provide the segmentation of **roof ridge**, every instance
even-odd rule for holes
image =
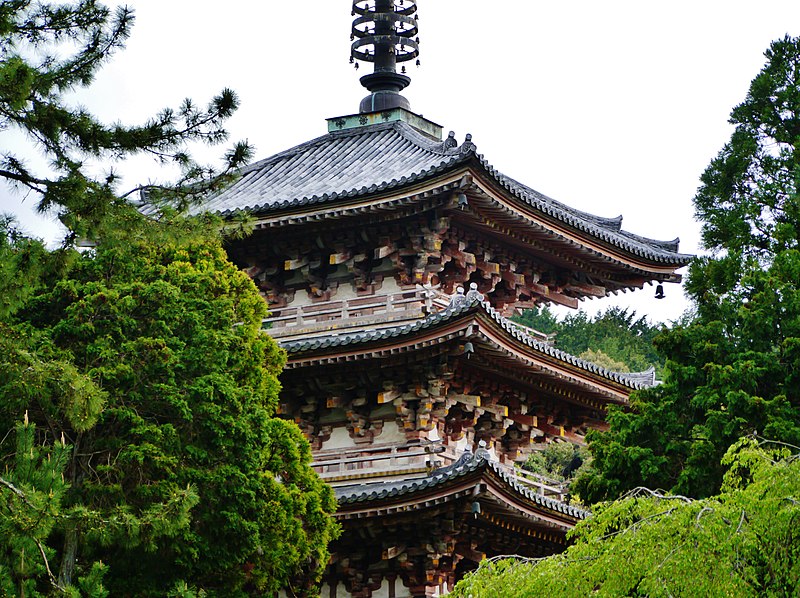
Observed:
[[[640,379],[627,373],[614,371],[556,348],[533,337],[523,330],[515,326],[511,320],[502,315],[485,300],[479,303],[487,313],[515,337],[541,352],[572,364],[590,372],[599,374],[609,379],[628,385],[637,390],[643,388],[654,385],[647,384],[645,379]]]
[[[455,462],[447,466],[433,471],[425,477],[407,480],[379,481],[337,488],[335,490],[339,504],[351,504],[371,500],[391,498],[411,492],[426,489],[483,469],[492,471],[506,484],[518,494],[547,509],[558,512],[577,519],[584,519],[592,513],[569,504],[537,493],[516,481],[500,464],[477,454],[464,452]]]
[[[672,240],[660,240],[642,236],[626,231],[621,228],[623,216],[609,217],[603,217],[571,207],[536,190],[499,171],[491,165],[482,154],[478,156],[481,164],[498,182],[534,207],[571,225],[584,230],[596,237],[616,245],[609,236],[614,235],[622,240],[646,246],[651,251],[656,252],[661,251],[671,254],[670,257],[677,258],[682,261],[690,259],[690,254],[678,254],[679,238]],[[552,213],[555,209],[562,214]]]

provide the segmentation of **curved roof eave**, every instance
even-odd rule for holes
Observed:
[[[453,305],[413,323],[376,330],[363,331],[280,342],[281,346],[290,354],[300,354],[316,351],[384,341],[390,339],[411,336],[420,331],[442,325],[470,312],[483,312],[507,334],[533,351],[556,361],[632,390],[638,390],[655,385],[654,369],[641,373],[627,373],[615,372],[550,346],[531,336],[493,308],[489,303],[475,300],[461,305]]]
[[[355,486],[335,487],[335,492],[340,508],[346,510],[350,507],[377,502],[390,504],[399,499],[407,500],[410,495],[445,486],[472,474],[477,475],[486,474],[493,475],[507,489],[508,493],[548,511],[577,520],[584,519],[590,516],[590,512],[537,493],[517,482],[496,463],[480,456],[464,453],[455,463],[435,471],[425,478],[406,480],[368,483]]]
[[[501,173],[489,163],[470,140],[458,145],[453,141],[437,142],[423,135],[406,123],[398,121],[329,133],[243,168],[237,181],[192,211],[211,211],[226,216],[243,211],[262,216],[340,201],[347,201],[392,191],[423,182],[471,162],[504,190],[544,215],[601,241],[646,259],[679,267],[686,264],[694,256],[677,253],[679,240],[659,241],[621,230],[622,217],[604,218],[569,207]]]

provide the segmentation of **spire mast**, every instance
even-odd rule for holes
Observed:
[[[410,78],[404,74],[405,66],[399,74],[396,65],[417,58],[419,54],[419,42],[416,12],[417,4],[415,0],[354,0],[352,14],[357,17],[353,21],[351,37],[352,42],[350,61],[358,67],[358,61],[370,62],[374,64],[374,72],[361,77],[360,83],[372,93],[361,101],[359,110],[361,114],[400,108],[410,109],[410,103],[399,92],[410,84]]]

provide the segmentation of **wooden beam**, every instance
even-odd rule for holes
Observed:
[[[284,270],[289,271],[296,270],[308,264],[308,256],[297,259],[289,260],[284,261]]]
[[[516,286],[524,287],[526,286],[525,279],[524,275],[515,273],[509,270],[502,272],[502,279]]]
[[[496,404],[492,405],[478,405],[484,410],[503,417],[508,417],[508,407],[504,405]]]
[[[477,269],[480,271],[486,272],[490,274],[500,274],[500,264],[492,262],[478,260],[476,263]]]
[[[485,559],[486,557],[485,553],[478,551],[463,543],[460,543],[456,545],[454,553],[476,563],[479,563]]]
[[[389,560],[394,558],[401,554],[405,549],[405,545],[400,544],[402,545],[394,546],[384,549],[382,552],[382,560]]]
[[[398,390],[386,390],[388,391],[379,392],[377,396],[377,400],[378,404],[388,403],[399,397],[402,393]]]
[[[591,285],[586,283],[571,283],[564,286],[565,290],[586,295],[597,297],[605,297],[608,291],[604,286]]]
[[[330,255],[329,262],[330,265],[337,265],[345,262],[350,259],[352,255],[352,251],[343,251],[345,252],[333,253]]]
[[[481,407],[481,397],[478,395],[473,395],[452,393],[448,393],[447,399],[470,406],[477,407]]]
[[[532,427],[538,427],[538,417],[535,415],[527,415],[516,413],[511,413],[508,417],[518,424],[524,425]]]
[[[375,259],[382,259],[388,256],[393,253],[395,249],[393,245],[389,244],[389,245],[380,246],[375,249],[373,254]]]

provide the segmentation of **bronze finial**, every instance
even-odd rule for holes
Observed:
[[[361,84],[372,93],[362,100],[360,106],[360,113],[366,113],[387,110],[398,107],[408,109],[411,105],[399,92],[409,85],[410,77],[397,72],[396,64],[416,59],[419,54],[419,42],[416,12],[417,4],[415,0],[354,0],[352,12],[355,17],[352,28],[351,62],[358,66],[358,61],[370,62],[374,63],[374,72],[360,78]]]

